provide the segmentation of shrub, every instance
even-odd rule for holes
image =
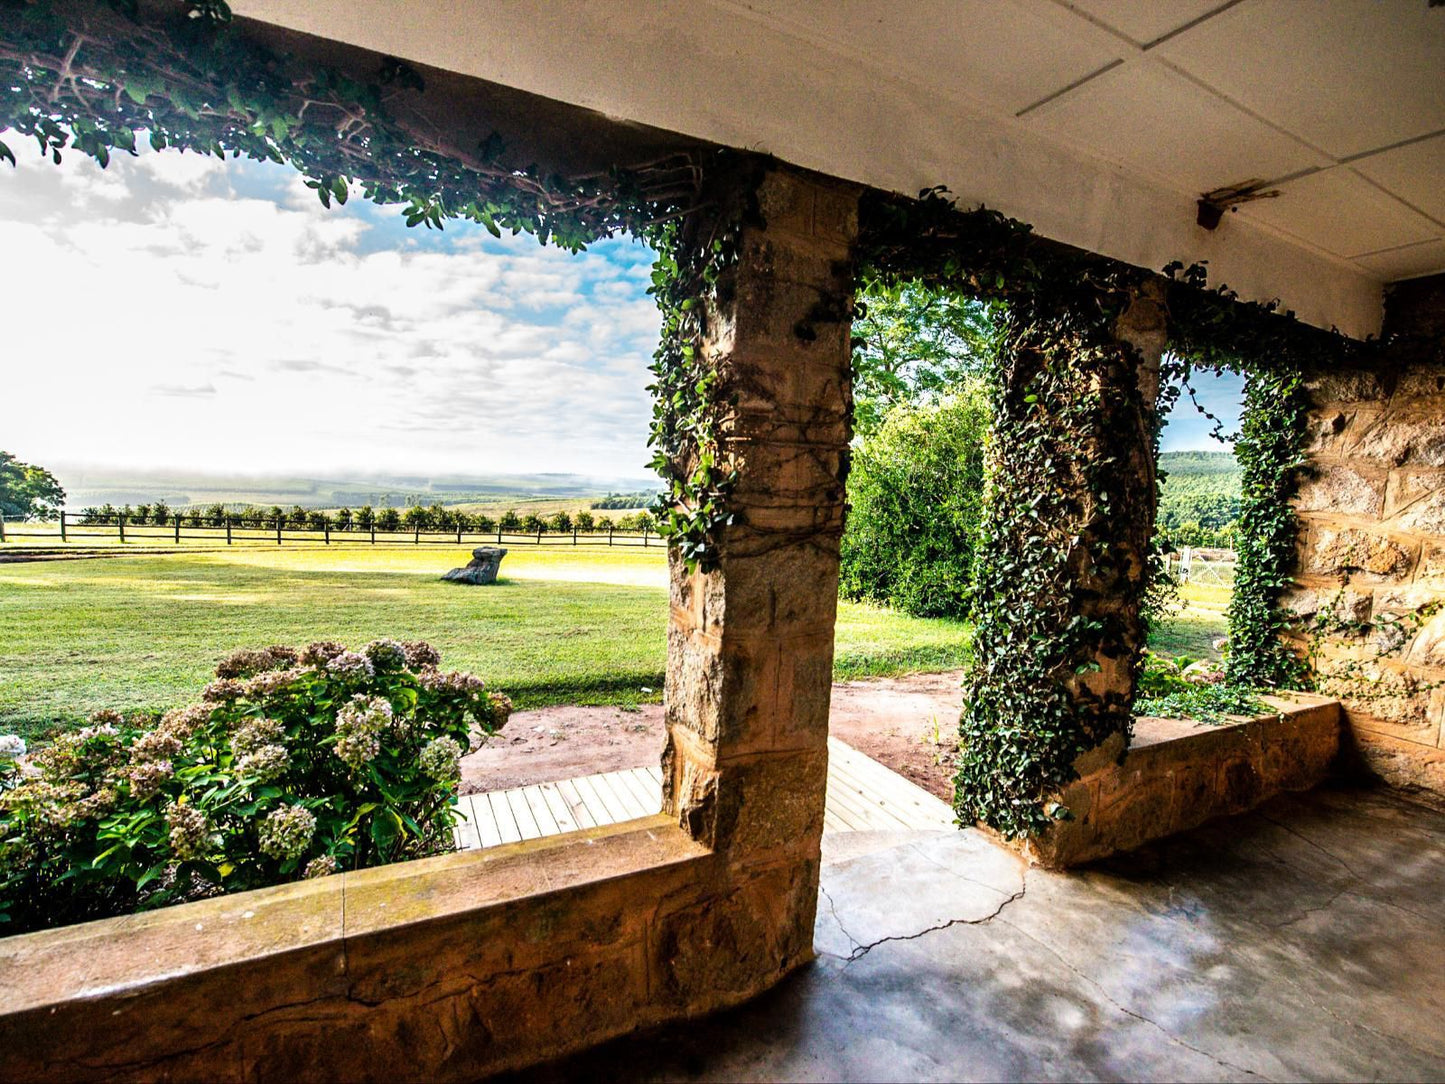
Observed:
[[[578,532],[589,533],[595,530],[597,525],[596,519],[590,511],[582,510],[577,513],[573,519],[573,526]]]
[[[60,736],[21,768],[0,740],[0,913],[16,933],[449,850],[460,757],[474,732],[491,734],[505,723],[512,705],[470,674],[440,672],[438,653],[426,644],[378,640],[353,653],[335,642],[237,652],[221,662],[198,703],[168,712],[154,725],[102,711],[85,728]]]
[[[548,529],[546,524],[536,513],[529,513],[521,520],[520,527],[523,532],[530,534],[538,534],[543,533]]]
[[[563,510],[555,513],[546,519],[546,526],[549,531],[560,534],[570,534],[573,529],[573,520],[567,511]]]
[[[971,568],[981,510],[984,445],[991,419],[982,381],[970,381],[956,394],[932,404],[894,406],[877,432],[855,450],[848,488],[850,511],[841,551],[840,590],[845,597],[887,604],[919,616],[966,616],[972,580]]]
[[[388,507],[381,510],[376,517],[376,529],[385,532],[394,532],[398,530],[401,524],[401,517],[399,511],[393,507]]]
[[[522,522],[515,510],[508,509],[500,518],[497,525],[504,531],[515,531],[521,528]]]

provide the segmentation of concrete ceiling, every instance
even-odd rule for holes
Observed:
[[[1250,297],[1280,297],[1309,321],[1363,335],[1378,328],[1380,284],[1445,270],[1445,9],[1420,0],[750,0],[455,0],[446,4],[376,0],[237,0],[242,15],[392,54],[703,139],[772,152],[786,161],[903,193],[945,183],[966,203],[995,206],[1059,240],[1156,269],[1170,260],[1208,259],[1215,277]],[[1195,200],[1204,192],[1256,180],[1281,195],[1244,204],[1211,233],[1195,225]]]

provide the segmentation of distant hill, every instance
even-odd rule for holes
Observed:
[[[1172,529],[1187,523],[1196,523],[1205,528],[1222,528],[1233,522],[1239,516],[1241,487],[1240,468],[1231,451],[1207,452],[1163,452],[1159,459],[1160,470],[1167,475],[1162,485],[1157,523],[1161,528]]]
[[[179,471],[151,471],[59,464],[52,468],[67,492],[67,508],[73,512],[88,506],[154,503],[161,500],[175,509],[214,503],[316,508],[363,505],[402,507],[415,503],[432,504],[494,503],[507,499],[590,501],[611,493],[658,489],[657,481],[643,477],[596,477],[574,474],[504,474],[468,476],[366,475],[305,477],[274,475],[226,475]]]

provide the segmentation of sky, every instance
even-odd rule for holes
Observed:
[[[59,168],[12,140],[21,164],[0,167],[0,245],[8,270],[0,313],[0,446],[27,462],[315,477],[365,473],[456,474],[570,472],[599,477],[647,478],[648,366],[660,322],[647,290],[652,254],[641,243],[613,239],[577,257],[523,237],[496,240],[474,223],[450,223],[442,232],[406,228],[398,208],[378,208],[359,197],[327,211],[290,167],[143,149],[137,158],[118,154],[104,171],[83,155],[68,153]],[[1220,448],[1186,399],[1176,409],[1164,436],[1164,449]],[[1238,380],[1200,381],[1201,401],[1218,413],[1237,415]]]
[[[653,254],[640,243],[614,239],[578,257],[523,237],[496,240],[474,223],[448,223],[445,232],[406,228],[398,208],[377,208],[359,196],[328,212],[289,167],[143,149],[138,158],[116,155],[105,171],[80,154],[67,154],[59,168],[15,140],[19,168],[0,165],[0,245],[8,271],[0,314],[0,445],[23,460],[310,476],[358,471],[419,473],[576,472],[594,476],[647,477],[648,369],[660,322],[646,294]]]

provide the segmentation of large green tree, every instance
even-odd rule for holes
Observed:
[[[855,429],[864,439],[877,430],[890,409],[900,404],[926,401],[956,390],[966,378],[979,376],[996,349],[998,323],[993,305],[959,296],[947,290],[918,283],[888,283],[873,281],[862,284],[859,311],[853,322]]]
[[[8,518],[24,518],[55,519],[65,502],[65,492],[55,477],[46,469],[22,462],[9,452],[0,451],[0,514]]]

